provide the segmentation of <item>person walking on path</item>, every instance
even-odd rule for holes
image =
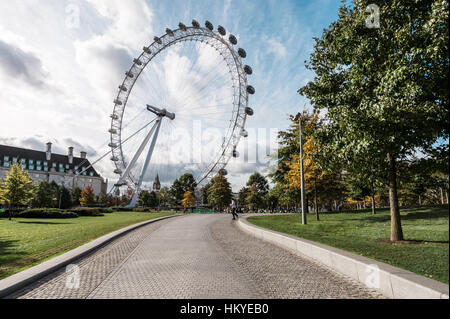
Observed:
[[[237,207],[235,199],[232,199],[231,206],[232,213],[233,217],[233,221],[234,220],[239,217],[237,213]]]

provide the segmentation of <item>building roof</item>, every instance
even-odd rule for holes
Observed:
[[[52,153],[50,161],[46,161],[46,152],[3,145],[0,145],[0,167],[4,167],[6,155],[8,158],[7,162],[11,163],[16,157],[19,162],[23,164],[25,169],[29,170],[46,172],[45,167],[47,167],[49,172],[53,166],[56,172],[67,173],[71,170],[75,173],[75,167],[79,173],[85,168],[91,165],[89,160],[74,156],[72,165],[69,161],[68,155],[63,155]],[[86,176],[91,176],[100,177],[100,176],[93,167],[86,171]],[[41,166],[37,165],[39,160]],[[20,162],[25,159],[25,163]],[[33,162],[29,163],[31,159]]]

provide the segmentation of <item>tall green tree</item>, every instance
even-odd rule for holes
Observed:
[[[72,188],[71,195],[72,204],[75,205],[80,205],[80,199],[82,191],[82,189],[76,186]]]
[[[250,176],[247,185],[248,189],[247,204],[255,208],[265,208],[267,205],[267,196],[269,192],[269,185],[267,179],[259,173],[256,172]]]
[[[49,208],[53,207],[57,199],[57,194],[55,191],[54,187],[47,181],[41,181],[36,185],[33,198],[33,206],[36,207],[45,207]]]
[[[399,161],[420,149],[432,148],[439,137],[448,138],[449,117],[448,76],[449,65],[448,44],[448,1],[436,0],[405,1],[401,0],[377,0],[381,17],[380,28],[369,28],[366,22],[368,15],[365,10],[374,1],[361,0],[343,4],[339,10],[338,20],[332,23],[316,41],[315,48],[306,67],[316,73],[314,80],[298,91],[309,98],[316,111],[324,111],[327,125],[315,136],[325,146],[320,150],[329,156],[331,161],[357,166],[362,166],[369,162],[386,169],[390,197],[391,219],[391,241],[403,240],[399,206],[397,177]]]
[[[247,200],[249,193],[249,189],[248,187],[244,187],[239,191],[238,200],[238,205],[241,206],[246,206],[248,205]]]
[[[138,201],[138,205],[140,206],[152,208],[157,207],[159,203],[158,202],[158,197],[156,193],[152,191],[152,192],[146,190],[142,190],[139,195]]]
[[[159,201],[159,205],[164,206],[166,206],[173,201],[171,199],[172,196],[169,188],[167,187],[162,187],[159,192],[158,195]]]
[[[72,203],[71,194],[70,190],[63,186],[59,187],[57,195],[58,199],[58,207],[62,209],[66,209],[72,206]]]
[[[189,191],[194,192],[197,185],[194,178],[192,174],[188,173],[186,173],[179,178],[175,180],[170,190],[171,192],[172,197],[174,201],[174,204],[179,205],[181,205],[181,201],[183,200],[184,196],[185,193]]]
[[[19,206],[27,205],[33,197],[33,184],[31,179],[23,168],[20,164],[16,163],[17,164],[12,164],[4,180],[0,181],[0,202],[12,208]],[[12,216],[11,209],[9,209],[9,219],[11,220]]]
[[[208,203],[214,207],[220,210],[227,206],[231,203],[232,197],[232,190],[230,184],[224,175],[219,174],[211,180],[211,185],[208,190]]]

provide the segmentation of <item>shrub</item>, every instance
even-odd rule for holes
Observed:
[[[93,217],[97,217],[104,216],[104,215],[101,210],[101,208],[96,208],[82,207],[78,207],[80,208],[71,209],[71,212],[73,212],[77,214],[78,216]]]
[[[101,210],[102,213],[113,213],[113,209],[108,207],[102,207]]]
[[[143,208],[139,207],[141,208],[133,208],[132,211],[135,212],[150,212],[150,208]]]
[[[79,216],[75,213],[71,212],[67,212],[63,210],[59,209],[53,209],[46,208],[42,209],[30,209],[23,211],[16,215],[16,217],[23,218],[44,218],[59,219],[76,218]]]
[[[126,207],[120,206],[115,206],[110,208],[113,209],[111,210],[118,212],[128,212],[133,210],[131,209]]]
[[[27,208],[19,208],[9,209],[3,208],[5,209],[0,209],[0,218],[9,218],[10,210],[11,212],[12,217],[16,217],[19,213],[25,210]]]

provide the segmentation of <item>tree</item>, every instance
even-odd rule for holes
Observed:
[[[79,187],[76,186],[72,188],[71,195],[71,200],[73,205],[80,205],[80,199],[82,191]]]
[[[60,188],[59,186],[58,194],[57,194],[59,202],[59,208],[64,209],[71,207],[72,203],[70,190],[63,186],[61,186]]]
[[[209,183],[204,186],[201,190],[202,196],[202,200],[203,204],[209,205],[208,200],[208,192],[211,185],[210,181]]]
[[[17,164],[12,164],[10,169],[7,174],[6,178],[0,182],[0,201],[5,204],[12,208],[19,206],[27,205],[33,197],[33,184],[31,179],[23,168],[20,164],[16,163]],[[12,216],[11,208],[9,211],[9,220],[11,220]]]
[[[316,75],[315,79],[300,89],[299,93],[309,98],[316,111],[325,111],[326,127],[315,136],[325,147],[319,151],[329,155],[331,161],[360,166],[368,162],[373,163],[387,172],[391,214],[391,241],[403,240],[398,197],[398,162],[418,150],[432,147],[440,137],[448,138],[449,117],[448,78],[449,61],[448,48],[448,1],[424,0],[413,2],[382,0],[377,2],[382,14],[381,28],[368,28],[365,22],[367,17],[366,10],[371,0],[359,0],[349,5],[343,4],[339,11],[339,18],[326,29],[320,39],[316,39],[315,48],[307,65]]]
[[[211,180],[211,185],[208,191],[208,201],[213,207],[217,208],[222,211],[224,207],[228,206],[231,202],[232,198],[232,190],[230,184],[226,178],[223,174],[219,174]]]
[[[144,190],[140,192],[138,200],[138,205],[144,207],[148,207],[153,208],[158,206],[158,198],[156,193],[152,191],[152,192],[146,191],[148,190]]]
[[[182,201],[182,204],[185,209],[194,207],[196,203],[196,200],[194,195],[192,191],[189,191],[185,193]]]
[[[57,199],[57,194],[55,191],[54,187],[47,181],[40,181],[35,188],[33,199],[33,206],[36,207],[45,207],[49,208],[53,207],[53,206]]]
[[[267,179],[259,173],[255,171],[255,173],[251,175],[247,183],[248,191],[248,195],[246,201],[249,205],[255,208],[265,208],[267,205],[266,197],[267,197],[269,190],[269,185]]]
[[[171,193],[169,188],[167,187],[162,187],[158,194],[159,199],[159,203],[161,206],[165,206],[172,202],[171,197]]]
[[[101,192],[98,198],[98,203],[104,205],[106,205],[107,198],[106,193],[105,195],[102,191],[102,194]]]
[[[95,203],[95,197],[93,188],[89,186],[87,186],[82,192],[80,198],[80,204],[83,206],[87,206],[91,205]]]
[[[176,180],[174,182],[170,190],[175,205],[180,205],[184,195],[186,192],[190,191],[194,192],[197,185],[194,178],[192,174],[188,173],[186,173]]]
[[[244,187],[239,191],[238,200],[238,205],[241,206],[246,206],[248,205],[247,200],[249,193],[249,189],[248,187]]]

